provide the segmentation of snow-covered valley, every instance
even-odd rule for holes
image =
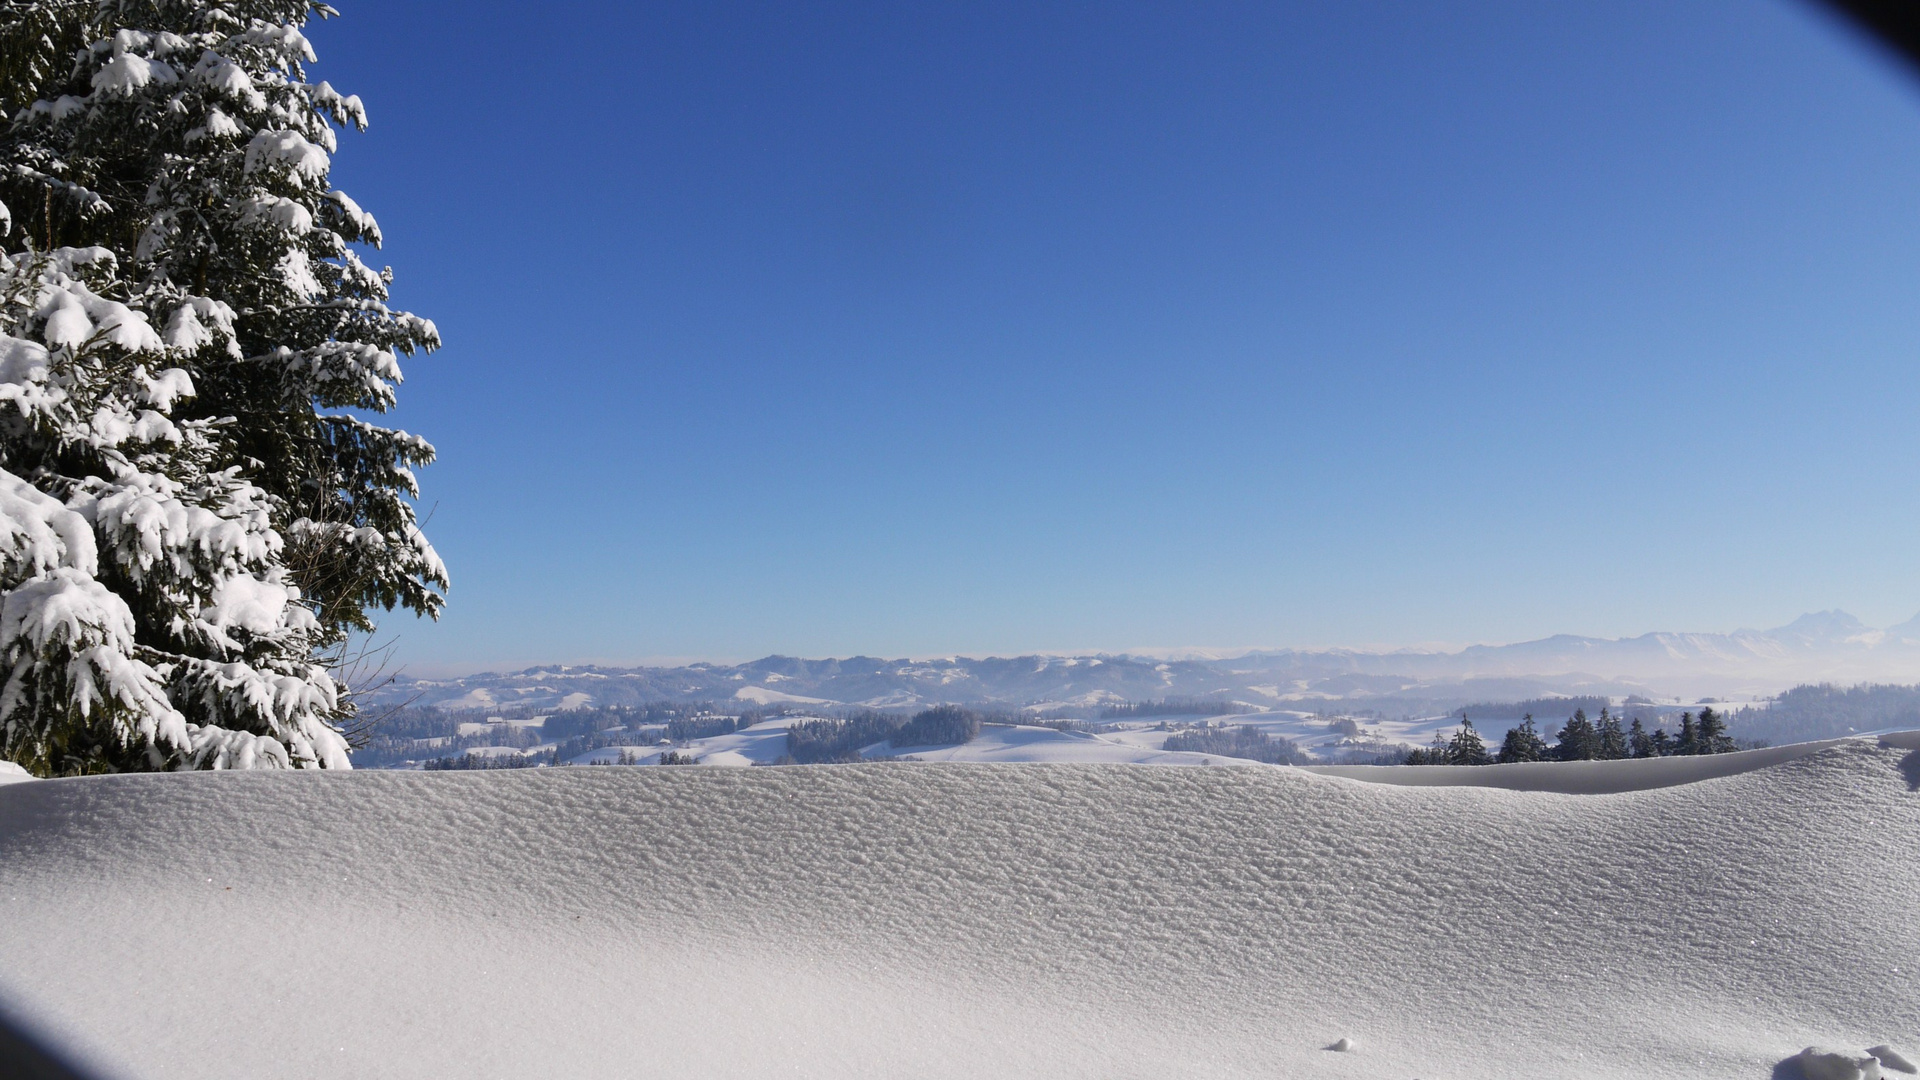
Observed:
[[[909,745],[879,740],[858,748],[868,760],[968,762],[1026,762],[1182,765],[1231,765],[1248,763],[1245,757],[1166,748],[1170,738],[1197,731],[1249,729],[1297,749],[1302,764],[1343,765],[1394,759],[1409,746],[1421,746],[1457,731],[1459,717],[1337,717],[1295,710],[1219,715],[1178,714],[1076,725],[986,722],[977,737],[962,744]],[[788,732],[793,725],[836,719],[801,710],[766,718],[724,734],[676,739],[662,723],[633,723],[596,732],[605,745],[582,751],[544,733],[551,714],[460,723],[457,731],[470,740],[503,739],[507,744],[451,747],[447,738],[415,739],[409,758],[382,765],[408,767],[464,754],[501,762],[580,765],[654,765],[670,754],[683,763],[719,766],[773,765],[787,760]],[[1478,730],[1496,743],[1513,721],[1482,721]]]
[[[508,771],[140,775],[29,782],[0,786],[0,993],[125,1077],[907,1076],[1520,1078],[1789,1076],[1775,1067],[1811,1043],[1861,1055],[1884,1043],[1913,1055],[1920,1034],[1920,742],[1910,736],[1702,758],[1455,769],[1370,769],[1385,784],[1274,766],[1174,769],[1072,764],[942,764],[769,768],[587,768]],[[1526,768],[1607,774],[1616,795],[1408,786],[1432,770],[1513,786]],[[1710,766],[1732,774],[1680,784],[1656,771]]]

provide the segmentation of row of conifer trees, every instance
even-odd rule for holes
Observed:
[[[1597,722],[1589,719],[1583,709],[1578,709],[1549,743],[1537,729],[1530,713],[1521,724],[1507,732],[1497,751],[1490,752],[1468,716],[1463,715],[1461,727],[1449,738],[1437,733],[1430,748],[1412,750],[1406,764],[1475,765],[1521,762],[1597,760],[1714,754],[1733,751],[1738,748],[1727,732],[1724,716],[1705,706],[1697,715],[1683,711],[1679,733],[1674,734],[1659,726],[1650,731],[1636,716],[1626,727],[1604,707]]]

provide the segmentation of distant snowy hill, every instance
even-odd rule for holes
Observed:
[[[377,691],[374,699],[473,709],[525,707],[549,709],[668,700],[906,708],[939,702],[1046,707],[1177,697],[1243,701],[1254,705],[1391,703],[1444,710],[1467,702],[1509,700],[1545,694],[1639,694],[1692,697],[1766,694],[1811,682],[1920,681],[1920,618],[1888,629],[1871,629],[1843,611],[1810,613],[1781,628],[1720,634],[1654,633],[1619,640],[1562,635],[1517,644],[1473,646],[1456,652],[1321,650],[1261,651],[1227,659],[1163,659],[1127,655],[906,659],[859,657],[815,660],[773,656],[743,664],[626,668],[561,666],[443,679],[401,678]]]

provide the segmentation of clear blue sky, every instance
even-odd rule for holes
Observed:
[[[434,537],[455,578],[443,623],[388,618],[413,671],[661,658],[1455,642],[1771,625],[1835,605],[1882,626],[1920,611],[1920,87],[1823,15],[1780,0],[1427,3],[503,4],[339,1],[345,17],[313,28],[321,77],[366,99],[373,129],[343,138],[334,179],[382,221],[399,303],[438,321],[446,349],[411,361],[396,421],[436,442],[443,460],[421,474]]]

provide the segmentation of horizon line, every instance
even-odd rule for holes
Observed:
[[[670,670],[697,666],[732,667],[774,658],[820,661],[864,658],[913,663],[966,660],[1008,660],[1032,657],[1055,659],[1150,659],[1168,663],[1189,660],[1226,661],[1267,653],[1452,656],[1474,648],[1501,648],[1565,638],[1618,643],[1656,635],[1728,637],[1779,632],[1809,618],[1840,616],[1859,624],[1858,618],[1839,608],[1807,612],[1778,626],[1765,629],[1741,627],[1726,631],[1653,630],[1631,635],[1608,637],[1564,632],[1517,640],[1460,642],[1434,641],[1395,645],[1386,644],[1295,646],[1262,645],[1234,647],[1188,646],[1142,646],[1123,649],[1037,650],[1013,651],[989,650],[942,652],[898,657],[860,650],[841,655],[810,656],[776,651],[754,656],[716,656],[662,655],[627,659],[595,658],[561,661],[427,662],[403,665],[394,677],[421,680],[464,678],[488,674],[516,674],[544,669],[595,668],[622,670]],[[1860,625],[1866,632],[1883,633],[1920,620],[1920,615],[1885,628]]]

